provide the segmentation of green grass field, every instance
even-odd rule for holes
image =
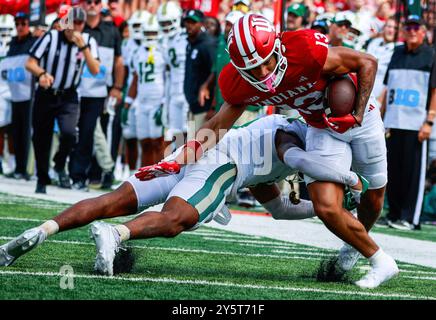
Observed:
[[[89,227],[79,229],[59,234],[51,238],[40,247],[17,260],[13,266],[0,269],[0,299],[327,299],[436,299],[436,269],[428,268],[399,262],[401,272],[400,276],[381,287],[371,291],[358,289],[352,282],[360,278],[368,269],[368,264],[361,260],[345,282],[333,283],[317,282],[315,275],[321,260],[334,255],[334,251],[280,241],[267,238],[243,235],[205,227],[193,232],[186,232],[173,239],[161,238],[128,242],[136,256],[136,263],[131,273],[108,277],[98,276],[93,273],[93,264],[95,253],[93,241],[89,236]],[[37,225],[64,209],[66,205],[52,202],[0,194],[0,245],[27,229]],[[63,266],[70,266],[74,272],[73,289],[61,289],[62,284],[67,282],[60,272]],[[435,234],[436,228],[430,227],[424,231]]]

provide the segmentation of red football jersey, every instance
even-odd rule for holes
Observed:
[[[310,125],[320,128],[325,128],[322,118],[324,112],[323,103],[324,91],[327,85],[327,78],[322,77],[321,73],[327,57],[328,49],[328,41],[326,36],[314,30],[300,30],[302,31],[285,32],[281,33],[282,51],[287,60],[287,69],[275,93],[263,92],[258,90],[248,82],[244,80],[235,67],[230,63],[224,67],[219,77],[219,86],[224,100],[230,104],[237,105],[255,105],[259,106],[272,105],[287,109],[296,109]]]

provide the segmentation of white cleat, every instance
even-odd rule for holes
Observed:
[[[338,258],[337,263],[338,268],[344,272],[344,273],[350,271],[357,263],[361,255],[356,249],[348,244],[345,243],[340,249]]]
[[[30,251],[36,247],[41,243],[47,238],[47,234],[41,229],[37,227],[27,230],[17,237],[5,244],[0,247],[0,266],[9,266],[17,259],[22,255]]]
[[[368,289],[373,289],[385,282],[396,276],[399,272],[398,266],[393,258],[387,255],[386,255],[382,264],[377,265],[373,265],[370,271],[360,280],[354,283],[361,288]]]
[[[92,237],[96,244],[96,255],[94,269],[98,273],[106,275],[113,276],[113,264],[116,254],[119,250],[121,241],[118,232],[112,225],[102,222],[94,222],[91,226],[91,231]]]

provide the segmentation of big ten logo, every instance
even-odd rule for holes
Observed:
[[[26,76],[25,71],[26,70],[22,67],[16,67],[18,68],[13,68],[5,70],[2,71],[2,77],[5,78],[3,74],[5,71],[6,73],[6,80],[9,82],[21,82],[25,81]]]
[[[71,265],[63,265],[60,269],[59,274],[61,275],[60,280],[60,288],[65,290],[66,289],[70,289],[70,290],[74,289],[74,271]]]
[[[396,88],[398,89],[391,89],[389,92],[389,97],[388,104],[400,105],[408,107],[416,107],[419,105],[420,99],[420,95],[419,91],[415,90],[405,89]]]
[[[87,65],[85,65],[83,71],[82,77],[85,78],[103,79],[105,79],[107,67],[103,65],[100,65],[99,72],[95,75],[91,74],[91,73]]]

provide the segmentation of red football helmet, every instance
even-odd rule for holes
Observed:
[[[227,44],[231,62],[240,73],[242,77],[259,90],[265,92],[270,91],[274,92],[275,88],[279,85],[283,77],[287,67],[287,61],[281,51],[281,42],[276,33],[274,26],[264,16],[257,14],[246,14],[235,22],[229,34]],[[270,58],[274,54],[276,54],[277,62],[275,69],[269,76],[263,79],[256,79],[248,70],[255,68],[263,63]]]

